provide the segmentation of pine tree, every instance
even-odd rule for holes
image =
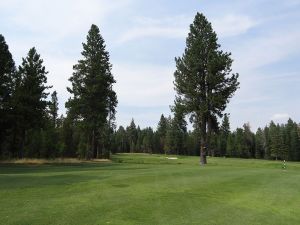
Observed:
[[[284,126],[285,125],[283,125],[279,127],[279,139],[280,137],[279,142],[280,142],[279,155],[280,159],[284,160],[288,160],[289,152],[289,143],[287,143],[287,135],[286,130]]]
[[[300,159],[300,137],[297,130],[297,124],[295,124],[295,125],[292,129],[290,135],[290,159],[295,161],[299,161]]]
[[[159,137],[159,143],[160,141],[159,149],[158,149],[160,153],[163,153],[163,150],[165,142],[167,130],[168,122],[166,117],[162,114],[159,121],[157,128],[157,133]]]
[[[255,136],[252,132],[249,123],[245,123],[243,126],[244,132],[244,157],[250,158],[248,157],[254,158],[255,156]]]
[[[135,152],[137,150],[136,147],[137,140],[138,136],[136,126],[134,120],[135,119],[132,119],[130,124],[126,129],[127,134],[128,136],[130,147],[130,152]]]
[[[58,126],[57,125],[58,111],[58,102],[57,93],[55,90],[51,95],[51,100],[49,104],[49,108],[50,120],[51,120],[54,127]]]
[[[169,153],[170,154],[185,154],[186,152],[186,137],[187,133],[186,124],[182,115],[175,113],[175,114],[174,118],[169,117],[168,120],[168,124],[166,132],[165,144],[164,148],[165,152],[165,154]]]
[[[14,89],[15,76],[16,74],[15,64],[11,54],[3,36],[0,33],[0,158],[2,155],[2,151],[4,147],[5,137],[7,134],[8,130],[12,128],[12,122],[13,118],[11,118],[12,112],[11,99]]]
[[[248,150],[245,144],[245,140],[244,129],[240,128],[237,128],[235,134],[235,148],[236,154],[235,156],[243,158],[247,158],[248,156]]]
[[[153,152],[153,135],[154,135],[153,131],[151,127],[148,127],[144,129],[144,132],[142,144],[142,148],[144,153],[148,153],[152,154]]]
[[[31,48],[28,53],[27,57],[22,59],[22,64],[18,70],[19,75],[16,86],[16,90],[13,97],[13,108],[15,116],[15,121],[16,125],[20,130],[20,143],[19,150],[20,148],[19,156],[22,157],[27,132],[31,129],[39,129],[45,126],[47,115],[47,107],[49,103],[47,100],[48,92],[47,94],[46,90],[51,87],[46,86],[47,80],[46,74],[48,73],[43,65],[43,61],[40,57],[35,48]]]
[[[270,140],[269,129],[270,131],[269,127],[266,126],[263,131],[263,143],[264,155],[264,159],[270,159],[271,157],[271,142]]]
[[[224,116],[221,127],[220,127],[219,144],[220,155],[223,156],[227,155],[226,154],[227,142],[228,137],[230,134],[230,127],[229,118],[227,113],[225,113]]]
[[[226,152],[226,156],[231,157],[235,157],[237,156],[236,151],[235,139],[235,135],[234,133],[230,133],[227,139],[226,151],[227,150]]]
[[[230,53],[223,52],[219,48],[220,46],[217,42],[217,36],[212,27],[203,14],[197,13],[194,22],[190,27],[190,31],[186,41],[186,48],[182,57],[175,58],[177,68],[174,74],[175,78],[174,82],[177,95],[175,103],[175,107],[183,107],[185,114],[191,114],[191,121],[198,124],[201,138],[201,164],[206,164],[206,150],[210,133],[217,123],[217,117],[221,117],[222,113],[225,109],[228,102],[238,87],[239,83],[237,82],[238,74],[232,74],[231,66],[233,61],[230,57]]]
[[[275,125],[275,124],[272,120],[269,126],[270,145],[270,156],[276,159],[277,160],[279,158],[280,154],[281,142],[280,129],[279,125]]]
[[[264,158],[264,134],[261,128],[258,128],[258,129],[255,135],[255,158],[259,159]]]
[[[115,117],[115,110],[117,103],[117,98],[115,93],[112,88],[115,81],[111,71],[112,66],[109,61],[109,54],[106,50],[104,40],[100,34],[99,28],[95,25],[92,25],[87,36],[87,42],[83,44],[83,51],[82,53],[83,59],[78,61],[78,64],[74,65],[73,70],[74,70],[73,75],[70,79],[73,88],[68,88],[68,91],[74,96],[65,104],[68,109],[68,113],[78,120],[82,120],[83,129],[86,136],[86,158],[94,158],[103,156],[103,151],[102,153],[104,142],[102,132],[107,123],[110,126]]]

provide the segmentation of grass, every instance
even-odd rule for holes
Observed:
[[[180,157],[176,160],[169,160],[161,155],[131,154],[119,154],[113,156],[112,162],[99,163],[90,163],[28,164],[0,164],[0,224],[7,225],[13,224],[22,225],[59,224],[63,225],[130,224],[142,225],[147,224],[160,225],[223,224],[241,224],[245,225],[266,224],[274,225],[279,224],[300,224],[300,163],[289,163],[286,170],[281,169],[281,163],[273,161],[214,158],[208,158],[209,165],[203,167],[198,166],[198,157]]]
[[[75,158],[64,158],[46,159],[42,159],[32,158],[34,159],[29,158],[25,158],[23,159],[12,159],[8,160],[0,161],[0,163],[5,164],[36,164],[34,165],[41,164],[61,164],[80,163],[85,163],[104,162],[108,162],[111,160],[105,159],[97,159],[86,161],[88,160],[83,160]]]

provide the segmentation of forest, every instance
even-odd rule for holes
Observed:
[[[49,93],[50,86],[47,82],[47,70],[41,55],[37,51],[35,47],[31,48],[23,59],[21,65],[16,66],[4,37],[0,35],[0,159],[17,158],[45,158],[72,157],[89,159],[96,158],[109,158],[112,153],[146,153],[155,154],[198,155],[202,154],[206,156],[248,158],[300,161],[300,126],[297,122],[290,119],[284,124],[275,124],[272,120],[267,126],[260,128],[253,132],[249,123],[245,123],[242,127],[232,131],[230,124],[230,114],[223,113],[229,100],[238,88],[238,74],[232,74],[231,69],[232,60],[230,54],[219,50],[220,46],[217,42],[217,37],[210,24],[203,15],[198,13],[193,24],[187,39],[187,47],[183,56],[175,59],[177,68],[174,74],[177,94],[175,102],[171,107],[172,115],[162,115],[157,120],[157,127],[140,128],[133,119],[127,127],[116,126],[115,119],[117,108],[117,93],[113,90],[113,86],[116,81],[111,72],[112,65],[109,60],[109,54],[99,28],[95,25],[91,26],[86,41],[83,45],[82,58],[73,67],[73,73],[70,78],[71,87],[67,87],[71,96],[65,104],[67,111],[66,115],[59,115],[58,95],[56,91]],[[201,77],[198,73],[186,72],[200,70],[195,65],[207,58],[209,62],[201,67],[203,71],[211,71]],[[208,52],[201,55],[194,49],[203,49],[210,48]],[[187,116],[193,125],[193,129],[188,129]],[[197,80],[189,83],[188,79]],[[209,41],[208,47],[203,45]],[[193,86],[195,82],[198,86]]]

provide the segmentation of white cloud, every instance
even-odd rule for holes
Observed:
[[[13,25],[27,30],[28,31],[34,32],[39,35],[44,35],[51,39],[58,38],[62,38],[66,36],[74,35],[74,33],[80,33],[87,30],[87,24],[102,22],[108,15],[117,9],[121,9],[131,1],[127,0],[108,1],[110,0],[89,0],[88,2],[84,0],[63,0],[65,1],[58,0],[46,1],[30,0],[26,1],[26,5],[22,0],[11,0],[9,1],[3,1],[0,3],[1,9],[0,11],[10,14],[9,20]]]
[[[143,65],[115,63],[113,69],[113,73],[117,81],[115,88],[116,92],[118,93],[119,103],[124,105],[131,106],[145,107],[162,106],[171,105],[175,94],[173,90],[173,73],[174,68],[165,66]]]
[[[273,115],[270,119],[275,121],[279,121],[286,120],[291,117],[290,116],[290,115],[286,113],[277,113]]]
[[[182,38],[186,36],[187,34],[187,29],[182,28],[157,26],[158,27],[153,26],[149,27],[133,28],[128,31],[122,35],[118,41],[118,44],[120,44],[137,39],[146,38],[151,38],[149,37],[156,38],[169,38],[167,39],[174,38]]]
[[[235,60],[235,65],[237,70],[241,70],[246,71],[253,70],[266,65],[277,62],[292,54],[299,52],[300,46],[298,43],[300,37],[300,33],[298,30],[290,29],[292,30],[286,29],[282,31],[277,30],[268,34],[267,33],[262,37],[254,38],[238,45],[232,50]],[[288,35],[283,35],[282,33],[286,34]]]
[[[121,36],[117,41],[119,44],[137,39],[154,37],[161,38],[166,38],[170,39],[175,38],[184,38],[188,35],[189,29],[189,25],[193,22],[194,18],[189,16],[179,15],[180,16],[166,17],[157,19],[144,17],[135,19],[136,25],[129,29],[124,33]],[[213,19],[213,27],[216,31],[219,36],[223,37],[234,36],[242,34],[246,32],[257,24],[250,17],[237,15],[226,15],[223,17]]]
[[[137,39],[146,38],[152,38],[156,37],[161,38],[184,38],[188,33],[188,25],[192,22],[192,18],[183,15],[179,15],[181,16],[167,17],[157,19],[144,17],[138,17],[133,20],[135,24],[129,29],[121,35],[117,41],[120,44]]]
[[[231,14],[218,18],[212,19],[213,30],[214,29],[215,29],[218,36],[223,37],[228,37],[240,35],[245,33],[250,29],[257,25],[259,23],[248,16],[242,15],[236,15]]]

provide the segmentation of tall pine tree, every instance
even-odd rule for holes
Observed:
[[[0,33],[0,158],[4,147],[5,136],[7,135],[7,131],[12,128],[12,120],[11,116],[12,112],[11,99],[14,89],[14,85],[16,72],[15,64],[11,54],[3,36]]]
[[[201,140],[201,164],[206,164],[206,155],[209,139],[212,129],[216,127],[217,121],[217,117],[221,117],[230,98],[231,98],[238,87],[238,74],[232,74],[231,66],[233,61],[230,57],[230,53],[226,53],[219,49],[220,46],[217,42],[217,36],[212,27],[203,14],[197,13],[194,22],[190,27],[190,31],[186,41],[186,48],[182,57],[175,58],[176,63],[175,80],[174,84],[177,94],[175,106],[182,106],[186,114],[190,114],[191,121],[198,124]]]
[[[19,130],[20,139],[19,148],[19,156],[22,157],[25,143],[28,131],[32,129],[38,129],[44,127],[46,122],[47,114],[47,107],[49,103],[47,100],[48,93],[45,91],[51,86],[46,86],[47,80],[47,72],[40,56],[34,47],[29,50],[27,57],[22,59],[22,64],[23,65],[19,66],[18,73],[19,74],[16,86],[16,90],[13,97],[13,103],[15,118],[16,131]]]
[[[117,103],[117,98],[116,94],[113,90],[113,84],[116,82],[111,72],[112,66],[109,61],[109,54],[106,50],[106,46],[97,26],[93,24],[90,29],[87,36],[87,42],[83,44],[83,49],[82,53],[83,59],[79,60],[77,64],[73,66],[74,73],[70,79],[73,88],[68,88],[68,91],[74,96],[65,104],[69,111],[67,112],[74,118],[82,121],[83,130],[86,137],[86,149],[85,158],[93,158],[104,157],[104,152],[103,151],[105,143],[103,139],[106,125],[111,126],[115,116],[115,110]]]

